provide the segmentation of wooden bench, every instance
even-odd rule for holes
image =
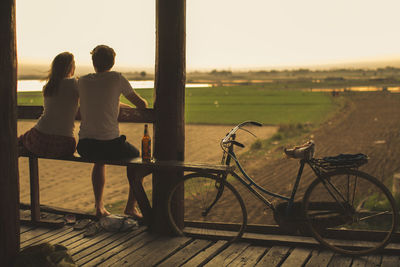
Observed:
[[[144,161],[140,158],[136,158],[124,160],[106,160],[102,161],[85,159],[81,157],[76,153],[70,157],[57,158],[43,157],[39,157],[27,151],[21,150],[18,156],[29,158],[29,165],[31,204],[30,206],[31,212],[31,221],[34,223],[40,223],[40,206],[39,169],[38,160],[41,159],[79,162],[88,163],[102,163],[108,165],[127,166],[127,176],[130,178],[135,178],[134,172],[139,169],[145,170],[146,175],[159,170],[172,171],[178,171],[200,173],[211,173],[215,174],[228,173],[232,171],[232,167],[224,165],[213,165],[202,163],[191,163],[180,161],[157,161],[159,160]],[[119,119],[121,122],[154,123],[153,110],[139,111],[135,109],[121,109]],[[153,211],[141,182],[135,181],[134,192],[144,217],[144,221],[147,225],[151,225]],[[18,119],[37,119],[41,114],[43,108],[36,106],[18,106]]]

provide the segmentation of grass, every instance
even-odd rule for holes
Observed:
[[[394,197],[396,204],[398,210],[400,211],[400,193],[396,193],[393,197]],[[400,229],[397,230],[400,231]]]
[[[264,88],[261,86],[251,85],[253,86],[241,86],[198,88],[186,88],[186,97],[185,118],[187,123],[202,124],[226,124],[230,125],[239,123],[246,120],[255,120],[267,125],[273,125],[307,123],[318,124],[324,120],[326,116],[336,109],[336,105],[332,98],[328,93],[320,92],[308,92],[300,90],[279,90]],[[18,95],[18,105],[43,105],[43,99],[40,92],[20,92]],[[153,107],[153,89],[141,89],[136,91],[149,102],[149,106]],[[122,96],[121,101],[127,103],[126,99]]]
[[[234,87],[194,88],[186,91],[186,118],[188,123],[229,124],[235,124],[247,120],[254,120],[266,124],[275,125],[287,123],[303,123],[311,121],[317,123],[321,122],[327,114],[331,112],[333,107],[331,98],[328,94],[322,93],[305,92],[300,90],[281,90],[267,89],[257,86],[238,86]]]
[[[314,127],[312,124],[307,123],[305,124],[298,123],[296,124],[281,124],[278,129],[276,133],[270,138],[264,140],[258,139],[251,145],[250,150],[250,154],[258,151],[263,152],[267,151],[274,146],[283,143],[289,143],[292,139],[296,141],[300,139],[305,135],[311,131]]]
[[[281,149],[283,145],[287,147],[289,144],[294,145],[298,145],[306,139],[310,139],[309,133],[314,129],[318,127],[322,122],[338,114],[346,105],[346,100],[342,97],[337,98],[331,98],[331,102],[330,111],[326,110],[323,114],[323,118],[320,120],[312,120],[304,122],[288,123],[284,123],[278,124],[279,127],[277,132],[270,138],[262,140],[258,139],[252,144],[249,150],[241,155],[240,156],[243,160],[254,156],[260,156],[264,155],[268,153],[271,158],[281,157],[282,152]],[[279,152],[275,153],[278,147]]]
[[[282,145],[288,146],[288,144],[299,145],[311,131],[311,130],[315,128],[315,125],[308,123],[304,124],[298,123],[296,124],[281,124],[278,129],[276,133],[270,138],[262,140],[263,139],[258,139],[252,143],[249,150],[239,155],[241,160],[251,159],[255,157],[265,156],[267,153],[272,158],[278,158],[282,156]]]
[[[18,92],[17,95],[17,104],[20,105],[43,105],[43,100],[42,93],[40,92]]]
[[[368,197],[363,204],[363,208],[364,207],[368,210],[380,212],[385,211],[391,210],[389,202],[387,200],[377,193],[374,193]],[[390,221],[386,220],[391,219],[390,215],[385,221],[385,216],[378,216],[377,218],[373,218],[366,221],[365,224],[365,229],[370,229],[370,226],[375,228],[372,229],[376,229],[376,227],[380,227],[381,230],[388,230],[391,226]],[[396,203],[396,207],[398,212],[399,212],[400,197],[400,194],[397,194],[393,196]],[[399,231],[398,229],[397,232]]]

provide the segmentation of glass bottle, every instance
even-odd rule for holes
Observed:
[[[145,160],[150,160],[151,158],[151,138],[149,135],[148,130],[148,126],[149,125],[145,124],[144,129],[144,135],[142,139],[142,159]]]

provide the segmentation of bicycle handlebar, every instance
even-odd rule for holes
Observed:
[[[226,142],[223,144],[229,144],[230,143],[234,145],[236,145],[243,148],[245,147],[242,143],[232,140]]]
[[[233,134],[235,134],[236,131],[240,129],[244,126],[250,124],[257,126],[262,126],[262,124],[258,122],[254,121],[246,121],[239,124],[233,128],[231,130],[222,140],[221,143],[222,144],[226,145],[224,144],[231,143],[237,145],[241,147],[244,147],[244,145],[240,143],[235,141],[229,140]]]

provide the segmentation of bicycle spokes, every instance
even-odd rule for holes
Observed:
[[[364,254],[369,253],[385,245],[389,241],[392,234],[396,227],[397,217],[396,210],[393,198],[387,188],[374,178],[364,173],[357,171],[343,169],[324,174],[323,179],[316,180],[311,184],[304,197],[304,212],[312,233],[316,239],[326,246],[338,252],[349,254]]]
[[[204,238],[220,238],[232,241],[241,236],[247,223],[247,214],[245,205],[239,194],[233,186],[228,182],[220,177],[210,174],[199,174],[195,173],[185,176],[183,183],[185,192],[184,197],[184,225],[182,226],[171,213],[172,208],[169,206],[168,213],[169,219],[175,232],[187,236],[196,236]],[[182,183],[174,186],[169,195],[168,202],[171,206],[171,200],[174,193]]]
[[[205,209],[202,213],[202,216],[205,217],[206,217],[212,208],[217,202],[221,197],[223,193],[224,187],[222,183],[216,180],[214,185],[217,190],[217,193],[213,202],[207,207],[205,205]]]

